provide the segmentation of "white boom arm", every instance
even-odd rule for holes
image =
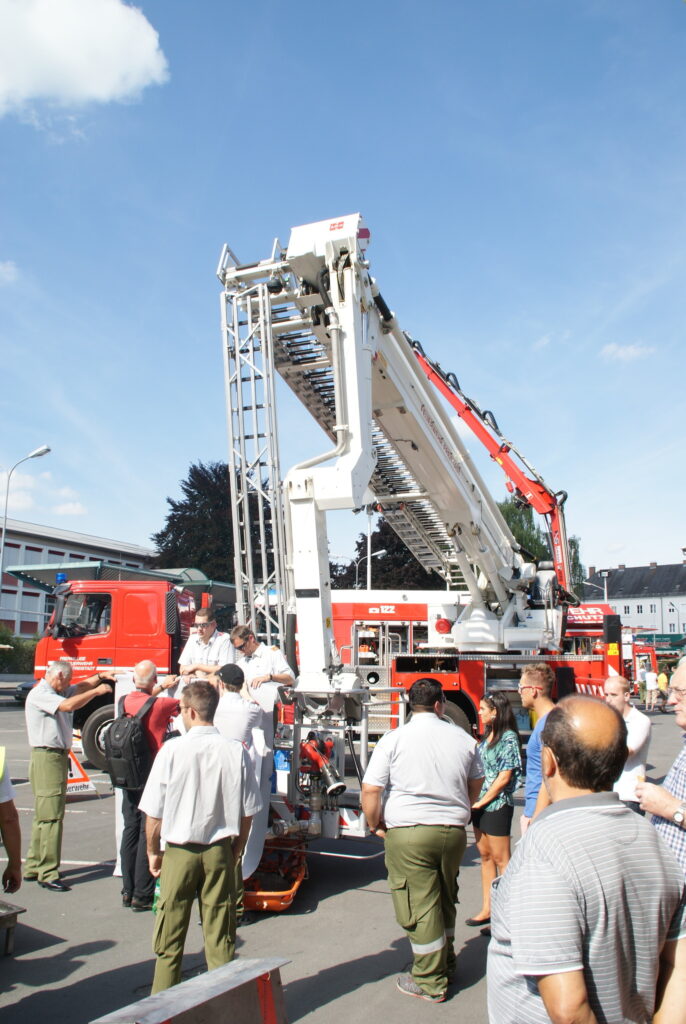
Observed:
[[[271,345],[274,366],[332,439],[334,447],[290,469],[284,483],[289,591],[294,599],[300,639],[300,688],[313,692],[355,688],[357,679],[339,670],[332,630],[326,511],[379,503],[387,519],[426,568],[433,568],[451,582],[461,573],[472,599],[455,628],[455,641],[461,651],[557,648],[562,628],[562,609],[554,607],[550,577],[525,559],[468,453],[448,411],[417,363],[411,342],[381,298],[365,256],[370,234],[359,214],[294,228],[285,254],[275,248],[271,259],[243,268],[224,255],[219,272],[228,296],[245,303],[246,293],[262,287],[260,331]],[[535,583],[545,593],[538,606],[528,598]]]

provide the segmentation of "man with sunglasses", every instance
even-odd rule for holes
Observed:
[[[220,666],[236,661],[236,655],[228,634],[217,630],[215,614],[211,608],[201,608],[196,612],[194,625],[196,632],[190,636],[179,659],[179,665],[183,685],[187,683],[190,677],[197,676],[201,678],[214,674]]]
[[[555,677],[553,671],[549,665],[542,663],[532,663],[523,669],[518,689],[524,710],[536,712],[537,720],[526,747],[527,759],[526,763],[525,800],[524,810],[520,820],[521,834],[525,833],[533,817],[549,802],[542,784],[541,757],[541,735],[547,715],[554,707],[551,695]]]
[[[237,625],[231,632],[231,643],[237,656],[235,659],[243,671],[248,689],[257,688],[266,683],[274,683],[284,685],[292,685],[294,681],[294,674],[282,653],[276,648],[270,647],[258,641],[249,625]]]
[[[663,787],[643,780],[636,783],[635,790],[641,809],[652,814],[652,823],[662,838],[671,848],[677,860],[686,874],[686,746],[684,746],[665,777]],[[686,730],[686,662],[682,662],[673,675],[669,689],[668,705],[675,707],[675,722],[682,730]]]

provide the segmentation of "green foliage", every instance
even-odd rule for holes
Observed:
[[[536,523],[533,510],[530,505],[519,506],[513,498],[508,498],[503,501],[497,503],[501,513],[518,543],[536,559],[549,560],[551,556],[547,533]]]
[[[571,589],[577,596],[581,596],[583,589],[583,583],[586,577],[586,570],[581,562],[580,549],[580,538],[576,536],[570,536],[568,540],[570,564]]]
[[[190,466],[187,479],[180,482],[183,499],[166,498],[169,508],[163,528],[151,536],[158,552],[152,568],[176,568],[187,567],[199,569],[211,579],[231,582],[234,578],[234,547],[228,464],[224,462],[207,463],[199,462]],[[258,559],[257,531],[255,527],[253,551]],[[266,546],[270,547],[270,534],[268,533]]]
[[[0,625],[0,645],[11,645],[9,650],[0,650],[0,673],[15,673],[19,675],[31,674],[33,670],[35,649],[38,641],[37,637],[29,639],[14,637],[10,630],[5,626]]]
[[[377,589],[441,589],[444,585],[442,578],[436,573],[425,570],[415,558],[385,519],[381,518],[371,536],[371,552],[385,550],[386,554],[372,560],[372,588]],[[354,589],[356,579],[356,567],[354,559],[345,565],[331,564],[332,589]],[[367,534],[360,534],[356,547],[356,558],[365,558],[360,564],[357,576],[359,587],[365,590],[367,575]]]
[[[199,569],[212,579],[227,581],[233,578],[233,540],[230,507],[228,465],[222,462],[205,464],[199,462],[190,466],[187,479],[180,482],[183,499],[166,498],[169,508],[163,528],[151,537],[159,552],[153,564],[154,568],[170,568],[191,567]]]
[[[537,524],[533,509],[529,506],[519,507],[511,497],[497,504],[515,538],[522,547],[537,559],[550,560],[551,554],[547,532]],[[578,594],[585,578],[585,572],[580,555],[580,538],[572,535],[568,540],[570,568],[570,585],[572,590]]]

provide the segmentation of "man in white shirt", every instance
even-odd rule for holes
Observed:
[[[231,644],[229,635],[217,630],[215,614],[211,608],[201,608],[196,612],[194,624],[196,632],[190,636],[179,658],[179,665],[181,676],[181,687],[173,694],[178,697],[183,688],[192,676],[206,677],[216,672],[218,667],[236,661],[236,654]]]
[[[33,687],[27,698],[25,712],[29,745],[32,749],[29,776],[35,803],[31,840],[25,863],[24,880],[37,880],[40,886],[50,891],[66,892],[71,889],[59,876],[69,754],[72,745],[73,713],[97,696],[112,693],[112,686],[101,681],[102,677],[99,671],[71,687],[72,669],[71,663],[65,660],[57,660],[50,665],[43,680]]]
[[[658,691],[658,675],[654,670],[650,669],[645,673],[646,697],[646,711],[651,711],[655,710]]]
[[[238,625],[231,631],[231,643],[238,656],[237,664],[244,673],[245,683],[242,694],[246,699],[256,701],[262,709],[261,723],[253,731],[256,771],[262,796],[263,807],[261,812],[254,821],[245,855],[243,868],[246,879],[255,869],[260,859],[267,827],[273,765],[273,750],[275,726],[275,707],[279,697],[279,685],[293,685],[295,681],[293,672],[281,652],[258,641],[251,627],[247,625]]]
[[[231,644],[238,654],[237,663],[244,672],[246,684],[249,689],[255,689],[266,683],[273,683],[290,686],[294,681],[294,674],[284,656],[277,648],[269,647],[257,640],[250,626],[238,625],[231,631]]]
[[[647,758],[652,724],[649,718],[630,704],[630,684],[624,677],[614,676],[607,679],[604,685],[605,701],[623,716],[627,731],[628,756],[622,773],[613,787],[622,802],[642,816],[646,813],[641,809],[636,793],[636,784],[645,780]]]
[[[194,899],[199,896],[208,971],[233,960],[234,948],[231,933],[231,910],[234,899],[235,860],[242,854],[253,816],[262,805],[246,749],[238,742],[225,739],[212,724],[219,698],[216,689],[207,681],[190,682],[180,696],[181,714],[187,733],[166,743],[157,755],[139,805],[145,815],[150,874],[162,878],[153,943],[157,959],[152,990],[154,994],[180,982],[183,950]]]
[[[226,664],[219,669],[215,677],[219,681],[220,695],[219,702],[214,719],[214,725],[225,738],[236,740],[242,743],[247,751],[257,779],[260,768],[255,746],[255,735],[260,736],[263,712],[259,704],[251,700],[247,700],[240,694],[244,684],[244,675],[242,670],[237,664]],[[241,857],[236,860],[235,883],[236,894],[235,905],[235,919],[232,914],[232,933],[235,941],[235,924],[247,921],[244,914],[244,889]],[[269,801],[268,793],[263,799]]]
[[[457,892],[457,875],[466,845],[466,827],[471,817],[471,806],[480,792],[484,772],[475,739],[443,717],[445,698],[439,682],[423,678],[412,685],[408,698],[413,713],[410,722],[384,735],[375,748],[362,783],[362,806],[369,828],[384,837],[386,863],[396,919],[406,932],[413,951],[412,973],[399,975],[396,985],[400,992],[432,1002],[444,1002],[448,984],[455,969],[454,938]]]

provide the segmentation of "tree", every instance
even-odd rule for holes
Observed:
[[[375,589],[440,589],[444,584],[443,579],[437,573],[425,570],[415,558],[385,519],[381,518],[371,536],[371,552],[385,550],[385,554],[377,558],[373,558],[373,585]],[[362,558],[357,577],[362,588],[366,588],[367,568],[367,536],[361,533],[356,543],[356,558],[344,566],[331,564],[332,589],[354,589],[356,578],[356,560]]]
[[[547,532],[535,522],[533,509],[529,505],[519,506],[512,497],[497,503],[516,540],[523,548],[537,559],[550,560],[551,554]],[[585,571],[580,559],[580,538],[571,535],[568,540],[570,571],[570,589],[578,593],[585,576]]]
[[[225,462],[205,463],[190,464],[187,479],[180,482],[183,499],[166,498],[169,508],[163,528],[151,537],[159,552],[152,566],[158,568],[192,567],[202,570],[211,580],[232,580],[234,576],[233,557],[234,552],[230,504],[228,466]]]
[[[583,593],[583,584],[586,577],[586,570],[581,562],[580,547],[580,538],[574,535],[569,537],[568,544],[569,547],[571,590],[579,596]]]
[[[514,498],[507,498],[497,504],[516,541],[529,553],[536,559],[548,560],[551,556],[547,533],[535,522],[532,506],[518,504]]]

